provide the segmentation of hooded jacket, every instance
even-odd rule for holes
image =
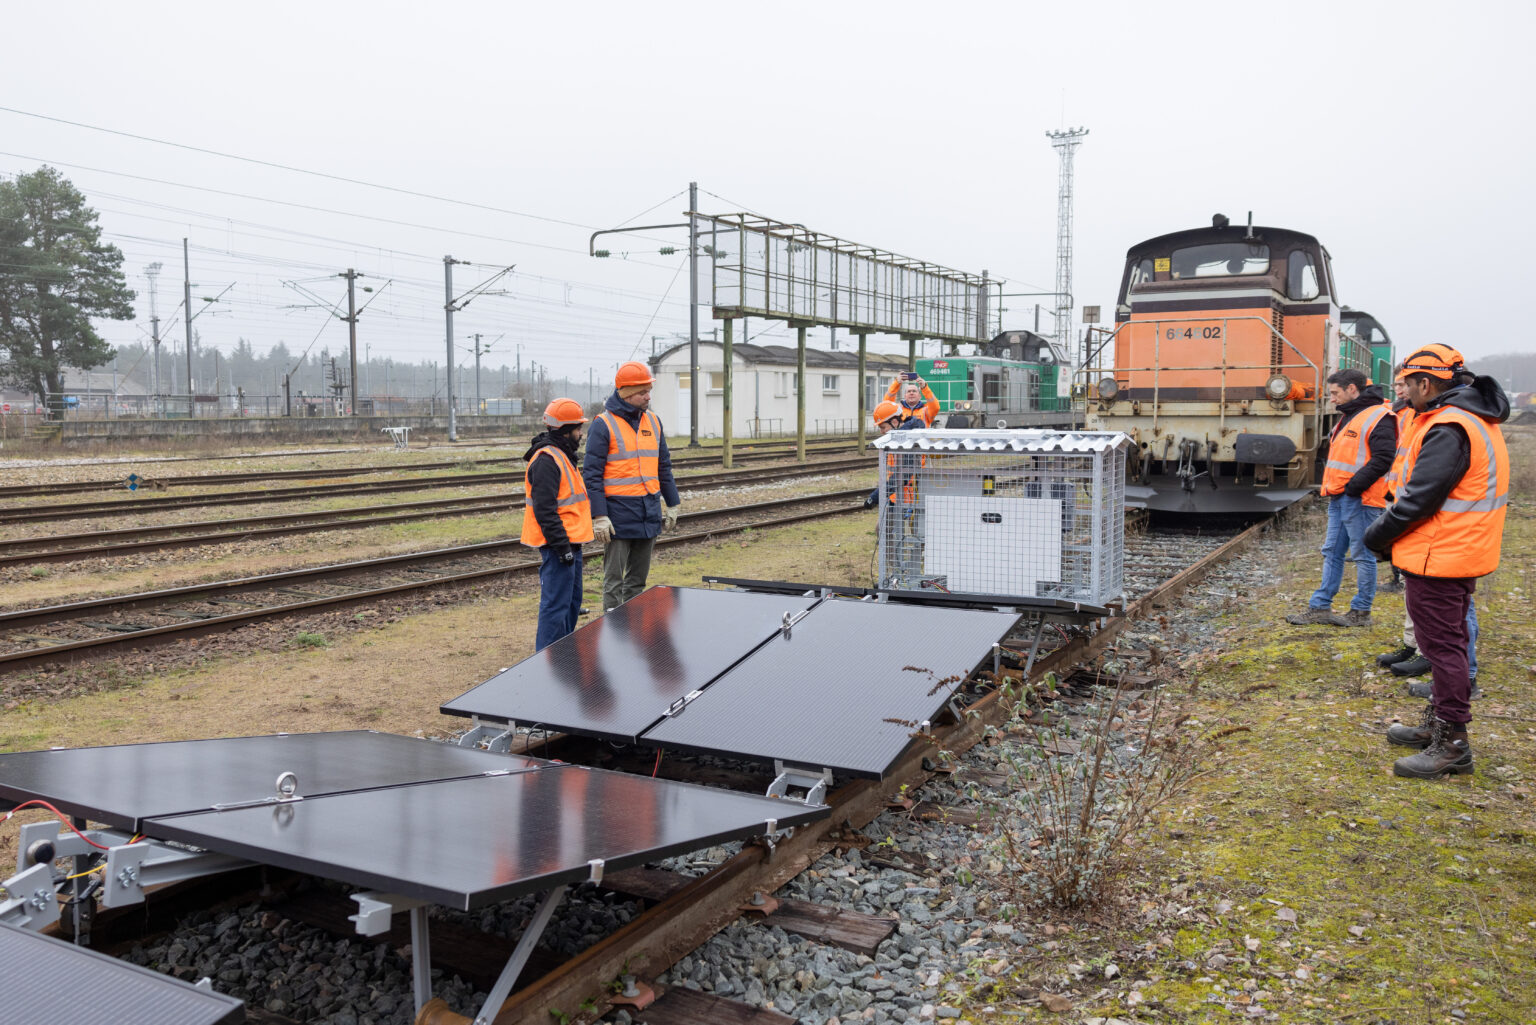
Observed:
[[[1344,495],[1355,498],[1360,497],[1391,469],[1397,447],[1397,422],[1394,416],[1388,415],[1381,418],[1365,441],[1368,447],[1369,457],[1365,465],[1353,475],[1344,487]],[[1341,425],[1361,411],[1385,404],[1381,387],[1373,384],[1361,389],[1358,397],[1338,406]]]
[[[615,537],[630,539],[653,538],[660,534],[662,522],[662,501],[668,506],[679,505],[680,498],[672,472],[669,453],[664,434],[658,440],[658,468],[659,494],[640,496],[611,496],[604,493],[604,479],[611,439],[607,425],[601,418],[594,418],[589,426],[584,459],[581,470],[587,488],[593,519],[608,516],[613,525]],[[605,409],[624,420],[638,431],[642,411],[620,397],[616,388],[605,401]]]
[[[1392,545],[1418,522],[1435,514],[1471,467],[1471,440],[1462,426],[1453,422],[1430,424],[1408,479],[1397,482],[1396,498],[1366,530],[1364,541],[1367,548],[1379,554],[1390,552]],[[1442,393],[1429,403],[1420,416],[1442,406],[1455,406],[1492,424],[1500,424],[1509,418],[1510,410],[1508,398],[1494,377],[1478,375],[1468,384],[1461,384]]]
[[[527,471],[528,488],[525,500],[546,540],[545,546],[561,552],[570,547],[570,540],[559,515],[557,499],[561,481],[560,467],[550,458],[542,458],[529,464]],[[557,431],[545,431],[535,436],[523,457],[526,462],[531,461],[537,451],[547,446],[559,448],[576,466],[577,446],[569,430]]]

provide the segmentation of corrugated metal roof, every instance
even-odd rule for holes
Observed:
[[[1030,429],[923,429],[891,432],[872,441],[875,447],[889,450],[1033,452],[1104,452],[1129,446],[1130,438],[1123,432],[1070,432]]]

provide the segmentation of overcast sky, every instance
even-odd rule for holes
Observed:
[[[474,261],[455,270],[457,291],[515,263],[508,296],[480,298],[456,318],[456,335],[497,339],[487,363],[537,360],[560,373],[601,375],[688,326],[682,233],[604,243],[629,259],[588,259],[587,236],[596,227],[676,221],[696,179],[704,212],[748,210],[965,271],[1007,278],[1010,292],[1054,289],[1058,159],[1044,132],[1069,125],[1091,129],[1077,155],[1074,289],[1079,303],[1113,305],[1125,249],[1145,237],[1207,224],[1212,213],[1315,233],[1332,252],[1342,302],[1378,315],[1399,347],[1451,341],[1469,356],[1536,348],[1512,302],[1526,293],[1533,218],[1533,9],[1529,2],[1202,4],[808,3],[742,4],[309,3],[6,5],[0,106],[440,197],[418,198],[0,111],[0,174],[54,164],[89,196],[139,295],[140,322],[103,325],[110,342],[148,336],[145,265],[158,260],[161,320],[181,301],[181,237],[189,237],[195,296],[236,286],[195,321],[205,344],[345,348],[346,328],[287,281],[334,303],[344,294],[337,272],[353,266],[384,288],[359,324],[374,358],[444,359],[442,255]],[[1003,327],[1032,327],[1032,300],[1012,300]],[[793,341],[781,326],[757,340]]]

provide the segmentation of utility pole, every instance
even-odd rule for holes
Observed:
[[[690,348],[690,437],[689,448],[699,448],[700,384],[698,378],[700,365],[698,315],[698,231],[695,213],[697,209],[697,182],[689,182],[689,269],[690,277],[689,298]],[[801,440],[801,459],[804,459],[802,433]]]
[[[457,442],[456,419],[453,401],[453,370],[454,366],[453,325],[454,301],[452,281],[452,265],[468,261],[458,261],[446,254],[444,258],[445,276],[446,355],[446,396],[448,407],[448,441]]]
[[[1072,311],[1073,307],[1072,288],[1073,159],[1075,150],[1089,130],[1085,128],[1070,128],[1065,130],[1045,132],[1059,156],[1058,226],[1056,290],[1057,294],[1056,325],[1055,335],[1064,352],[1071,358]]]
[[[354,416],[358,414],[358,396],[357,392],[358,372],[356,354],[357,332],[357,314],[355,304],[355,279],[362,276],[349,267],[344,273],[337,275],[346,278],[347,284],[348,316],[345,318],[349,325],[350,362],[349,367],[349,385],[351,392],[351,412]]]
[[[195,403],[193,398],[192,369],[192,348],[193,344],[192,327],[192,316],[188,246],[188,239],[184,237],[183,241],[184,255],[184,318],[187,351],[186,356],[189,404],[188,417],[193,418],[195,411]]]
[[[156,279],[163,265],[157,261],[147,266],[144,273],[149,282],[152,332],[153,362],[153,391],[156,406],[159,406],[160,385],[159,372],[159,356],[160,340],[158,332],[159,321],[156,305]]]

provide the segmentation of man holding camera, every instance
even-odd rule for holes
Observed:
[[[922,427],[931,427],[940,409],[940,403],[924,380],[916,372],[902,372],[891,384],[885,397],[886,401],[895,403],[898,408],[898,414],[902,422],[914,417],[920,419]]]

